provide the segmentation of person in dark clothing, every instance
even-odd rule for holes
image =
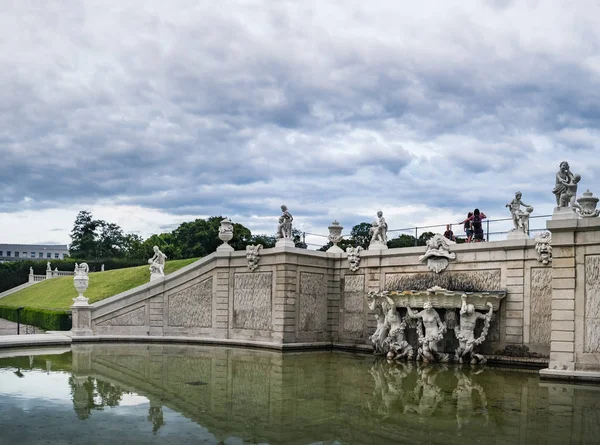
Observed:
[[[471,218],[473,231],[474,235],[474,242],[480,242],[484,240],[483,236],[482,221],[487,216],[477,208],[473,211],[473,214]]]
[[[455,237],[453,233],[452,228],[450,224],[447,224],[446,226],[446,230],[444,233],[444,237],[448,239],[448,240],[455,241]]]

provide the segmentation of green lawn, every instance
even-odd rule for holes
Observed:
[[[68,309],[72,304],[72,299],[78,295],[73,282],[73,277],[60,277],[43,281],[10,295],[0,299],[0,306],[11,306],[16,307],[21,306],[33,308],[58,309]],[[89,286],[84,295],[88,298],[90,304],[112,296],[149,282],[149,266],[143,266],[98,272],[89,274]],[[165,274],[171,273],[196,261],[197,258],[181,260],[166,261]]]

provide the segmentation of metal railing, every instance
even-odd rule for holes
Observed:
[[[485,241],[489,241],[509,233],[513,226],[512,218],[486,219],[482,219],[482,229],[484,227]],[[415,240],[415,247],[419,242],[419,236],[426,232],[441,233],[445,232],[447,224],[438,224],[436,225],[420,226],[392,229],[388,229],[388,241],[396,237],[391,234],[404,234],[411,235]],[[529,237],[533,233],[547,230],[543,227],[536,227],[538,222],[544,222],[553,215],[537,215],[529,217],[530,223],[530,227],[528,233]],[[459,227],[462,233],[457,233],[453,230],[455,238],[466,239],[467,235],[463,232],[463,226],[460,221],[455,223],[447,223],[452,226]],[[329,237],[326,235],[309,232],[303,232],[303,240],[306,235],[327,238]],[[321,245],[313,243],[306,243],[308,246],[321,247]],[[351,237],[350,233],[342,234],[347,239]],[[499,230],[493,230],[494,225]],[[499,226],[505,226],[503,231]]]

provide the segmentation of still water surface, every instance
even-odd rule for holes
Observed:
[[[45,351],[45,355],[28,355],[25,349],[20,357],[0,358],[0,444],[261,444],[518,444],[600,444],[600,387],[541,383],[536,372],[482,368],[388,363],[370,356],[338,352],[310,352],[281,354],[276,352],[217,347],[127,344],[74,345],[72,349]]]

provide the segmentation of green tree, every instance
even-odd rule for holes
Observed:
[[[271,248],[275,246],[277,240],[275,236],[271,236],[263,234],[260,234],[256,235],[252,235],[248,241],[248,245],[252,244],[253,245],[261,244],[264,248]]]
[[[100,220],[96,222],[100,232],[97,237],[96,246],[97,258],[120,258],[125,256],[125,251],[124,247],[125,241],[125,237],[121,228],[121,227],[114,223],[110,223]]]
[[[366,222],[362,222],[354,226],[353,227],[350,234],[355,246],[360,246],[364,249],[368,248],[371,238],[371,229],[372,225]]]
[[[293,240],[295,245],[295,247],[305,249],[308,247],[305,241],[304,233],[298,229],[293,228],[292,231]]]
[[[71,244],[69,250],[69,254],[71,257],[81,259],[96,258],[96,231],[98,227],[98,221],[93,220],[91,212],[82,210],[77,215],[71,235]]]
[[[415,240],[414,236],[409,235],[405,234],[402,234],[397,237],[393,239],[389,240],[387,244],[389,248],[394,248],[415,247]]]

